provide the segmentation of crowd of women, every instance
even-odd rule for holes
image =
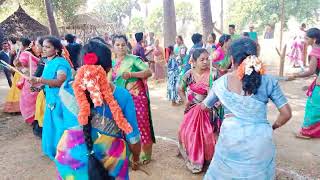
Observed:
[[[275,175],[275,148],[272,138],[272,131],[284,125],[291,117],[291,109],[275,77],[265,74],[265,67],[259,55],[257,42],[247,37],[239,37],[233,40],[231,35],[223,34],[216,45],[216,36],[213,32],[208,37],[205,45],[199,32],[192,35],[193,46],[188,50],[181,36],[176,37],[176,44],[163,49],[159,45],[159,40],[155,40],[153,45],[144,42],[143,33],[135,33],[136,45],[130,51],[128,39],[123,35],[113,35],[112,45],[99,37],[92,38],[83,46],[75,67],[68,51],[62,44],[60,39],[50,36],[40,37],[33,41],[25,38],[21,39],[22,44],[11,66],[2,62],[3,66],[13,72],[13,84],[10,88],[3,111],[10,113],[21,112],[24,121],[33,126],[34,134],[42,138],[42,152],[56,164],[58,179],[129,179],[129,165],[135,171],[152,160],[152,147],[155,142],[147,79],[154,75],[155,80],[163,80],[167,73],[167,96],[172,105],[184,104],[185,108],[183,120],[178,130],[179,152],[185,161],[188,169],[193,173],[200,173],[208,166],[204,179],[273,179]],[[301,130],[297,136],[305,138],[320,138],[320,77],[317,77],[309,88],[304,122]],[[302,73],[290,75],[289,79],[311,76],[320,72],[320,29],[312,28],[306,32],[306,42],[313,47],[310,56],[310,68]],[[279,110],[279,117],[270,125],[267,118],[267,105],[270,98]]]

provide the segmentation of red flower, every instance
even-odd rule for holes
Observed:
[[[98,58],[96,54],[94,53],[89,53],[85,54],[83,58],[85,66],[86,65],[94,65],[98,62]]]

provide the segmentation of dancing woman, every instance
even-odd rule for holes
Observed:
[[[125,88],[129,91],[132,96],[134,102],[135,108],[137,115],[138,126],[141,134],[141,143],[142,147],[140,160],[141,159],[142,163],[146,164],[150,162],[152,153],[152,146],[154,142],[155,144],[155,139],[152,122],[149,95],[148,89],[145,80],[152,75],[151,71],[148,67],[139,57],[132,55],[127,54],[127,44],[128,42],[126,37],[122,35],[115,35],[113,41],[114,51],[116,55],[116,59],[113,62],[113,66],[112,79],[116,86],[120,87]]]
[[[44,38],[43,45],[43,56],[46,57],[46,61],[44,69],[41,77],[33,77],[31,80],[32,83],[39,83],[45,85],[45,95],[46,107],[44,115],[43,129],[42,134],[42,147],[43,153],[53,160],[56,154],[56,148],[58,143],[65,128],[64,125],[65,122],[62,114],[63,110],[61,99],[59,95],[59,90],[62,84],[66,81],[70,80],[72,76],[71,67],[69,63],[66,59],[62,57],[62,51],[63,47],[59,39],[49,36]]]
[[[264,67],[260,60],[256,57],[257,53],[257,47],[255,42],[248,38],[243,38],[233,42],[230,47],[230,51],[231,61],[234,67],[234,71],[223,76],[214,82],[208,96],[203,102],[203,107],[211,107],[219,100],[225,108],[225,118],[222,124],[219,136],[215,149],[215,153],[208,170],[204,178],[205,180],[220,179],[247,179],[251,180],[262,179],[275,179],[275,146],[272,139],[273,130],[283,126],[291,117],[291,110],[287,100],[282,92],[278,83],[274,77],[268,75],[264,75]],[[267,103],[270,98],[278,109],[280,114],[272,126],[269,123],[267,119]]]
[[[210,122],[210,117],[209,112],[202,110],[200,104],[206,97],[213,79],[210,72],[209,54],[206,49],[195,49],[192,55],[194,68],[190,70],[185,74],[180,83],[179,94],[186,106],[183,122],[180,124],[178,137],[179,139],[179,149],[180,153],[185,160],[188,169],[193,173],[199,173],[203,170],[203,166],[211,161],[214,151],[215,142],[214,129]]]
[[[318,76],[313,82],[310,86],[307,92],[308,99],[306,104],[305,111],[304,121],[301,129],[297,136],[301,138],[320,138],[320,30],[317,28],[312,28],[307,31],[306,36],[306,40],[307,44],[312,46],[312,49],[309,55],[310,64],[309,66],[309,70],[302,73],[296,74],[293,75],[293,78],[303,78],[311,76],[315,74]]]

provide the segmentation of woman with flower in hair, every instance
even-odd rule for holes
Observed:
[[[42,147],[43,153],[49,157],[52,161],[54,159],[56,152],[56,148],[58,143],[65,128],[64,128],[66,121],[64,121],[63,113],[63,106],[59,94],[59,90],[62,84],[66,81],[70,80],[72,76],[70,63],[66,59],[62,57],[62,51],[63,47],[59,39],[49,36],[44,38],[43,45],[42,53],[43,57],[46,57],[45,61],[46,61],[43,72],[41,77],[34,77],[30,80],[33,84],[38,83],[42,84],[46,87],[44,88],[46,95],[45,94],[46,107],[44,117],[42,135]]]
[[[202,109],[213,107],[218,100],[223,104],[225,110],[225,114],[217,143],[215,147],[215,153],[208,170],[203,180],[222,179],[247,179],[251,180],[262,179],[275,179],[275,146],[272,139],[273,131],[282,126],[291,118],[291,110],[287,100],[280,88],[279,84],[274,77],[264,74],[264,67],[261,61],[256,57],[257,53],[257,47],[255,42],[248,38],[242,38],[233,42],[230,47],[230,58],[235,70],[221,77],[213,83],[213,87],[203,102]],[[278,109],[280,113],[276,121],[271,126],[267,119],[267,104],[270,98]]]
[[[60,179],[81,179],[85,180],[90,179],[100,180],[117,179],[125,180],[129,179],[129,168],[130,156],[132,154],[131,165],[134,170],[138,169],[138,165],[141,146],[140,145],[140,135],[137,123],[133,100],[129,92],[123,88],[114,86],[111,82],[108,81],[107,74],[111,68],[112,63],[111,58],[111,50],[105,45],[95,40],[91,40],[82,48],[82,65],[78,70],[74,82],[65,82],[59,92],[64,109],[63,113],[66,129],[58,145],[55,161]]]
[[[145,81],[148,78],[153,74],[146,64],[137,56],[127,54],[127,44],[128,42],[126,37],[122,35],[116,35],[113,39],[114,51],[116,55],[116,59],[113,60],[113,64],[112,79],[116,86],[125,88],[129,91],[132,96],[134,103],[137,116],[138,125],[141,135],[142,150],[140,159],[143,164],[149,163],[151,160],[152,146],[155,140],[151,116],[150,103],[147,85]]]

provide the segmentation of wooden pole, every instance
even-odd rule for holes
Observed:
[[[281,21],[280,36],[280,50],[282,50],[283,38],[283,32],[285,20],[285,11],[284,7],[285,3],[284,0],[281,0]]]
[[[284,64],[285,60],[286,46],[283,48],[282,49],[283,41],[283,32],[285,20],[285,12],[284,7],[285,3],[284,0],[281,0],[281,20],[280,37],[280,45],[279,50],[277,49],[278,54],[280,57],[280,63],[279,76],[282,77],[283,77],[284,73]]]
[[[280,51],[277,47],[276,50],[280,58],[280,64],[279,77],[283,77],[284,75],[284,66],[286,54],[286,50],[287,46],[285,45],[282,50],[280,53]]]

